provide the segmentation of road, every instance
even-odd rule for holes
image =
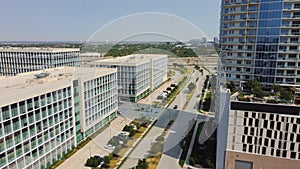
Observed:
[[[181,149],[179,144],[182,139],[187,133],[188,129],[193,125],[193,119],[195,118],[195,114],[193,113],[182,111],[184,105],[186,101],[186,93],[187,95],[189,89],[187,87],[190,82],[195,82],[195,81],[198,76],[197,72],[194,72],[190,77],[190,79],[187,84],[183,89],[177,96],[175,100],[171,103],[170,108],[172,108],[176,105],[178,106],[178,110],[179,114],[177,118],[174,123],[170,129],[169,134],[167,138],[165,143],[163,152],[164,152],[158,165],[157,168],[160,169],[173,168],[171,169],[181,168],[178,164],[178,160],[181,153]]]
[[[198,111],[199,103],[202,92],[203,87],[205,79],[206,79],[206,75],[208,75],[208,72],[204,70],[203,75],[202,77],[198,70],[197,72],[196,70],[196,74],[195,76],[199,78],[197,82],[196,83],[196,88],[194,93],[186,108],[185,107],[185,111],[194,113],[198,113]]]
[[[169,121],[174,120],[176,119],[178,115],[178,111],[175,111],[171,109],[160,109],[161,113],[161,115],[157,118],[157,122],[156,123],[151,129],[147,135],[141,141],[131,154],[129,155],[127,159],[122,166],[121,169],[126,169],[131,168],[137,165],[138,160],[141,159],[145,158],[148,153],[146,153],[150,150],[152,143],[154,143],[156,138],[163,132],[167,125]]]
[[[178,71],[174,70],[175,74],[175,75],[171,77],[170,81],[167,82],[155,90],[155,91],[145,98],[140,100],[138,103],[143,104],[152,104],[153,101],[157,100],[157,96],[161,95],[163,91],[165,91],[167,87],[168,87],[172,84],[177,82],[175,81],[181,78],[179,77],[183,76]]]
[[[99,155],[103,157],[111,152],[104,148],[104,147],[112,136],[118,134],[122,129],[125,124],[123,117],[117,117],[116,119],[112,121],[109,127],[107,128],[86,145],[79,150],[73,155],[65,161],[59,166],[56,168],[61,169],[75,169],[73,168],[80,169],[88,169],[91,167],[85,167],[84,165],[86,161],[90,156]],[[127,121],[126,124],[130,124],[130,121]]]

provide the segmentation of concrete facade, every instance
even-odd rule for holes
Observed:
[[[0,76],[13,76],[22,73],[50,68],[58,67],[63,66],[79,66],[80,64],[79,53],[80,49],[66,48],[28,48],[6,47],[0,47]]]
[[[137,102],[145,96],[151,91],[167,80],[167,67],[168,59],[167,55],[142,54],[133,54],[135,55],[130,55],[116,58],[112,59],[105,59],[97,61],[91,64],[92,67],[100,67],[117,68],[118,72],[118,87],[119,87],[118,91],[120,99],[133,102]]]
[[[0,167],[6,169],[41,168],[45,168],[64,156],[72,148],[115,118],[118,106],[117,91],[117,78],[116,69],[68,67],[58,67],[60,68],[48,69],[20,74],[16,76],[3,78],[0,81],[0,90],[1,94],[0,101]]]
[[[220,55],[227,80],[235,82],[236,85],[240,85],[240,82],[257,79],[260,82],[265,85],[279,84],[287,86],[300,86],[300,73],[299,69],[300,63],[300,54],[299,56],[300,46],[299,31],[300,23],[299,18],[300,2],[296,0],[222,0],[221,9],[220,38]]]

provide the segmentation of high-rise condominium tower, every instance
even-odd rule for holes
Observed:
[[[220,39],[221,51],[221,58],[227,81],[233,81],[237,85],[246,81],[256,79],[264,85],[281,84],[287,86],[300,86],[300,52],[300,4],[300,0],[222,0],[221,9]]]

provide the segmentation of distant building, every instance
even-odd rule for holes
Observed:
[[[206,43],[207,41],[207,37],[203,37],[201,41],[203,42],[201,43]]]
[[[218,37],[214,37],[213,40],[214,43],[219,43]]]
[[[167,69],[168,59],[167,55],[149,54],[133,54],[135,55],[130,55],[116,58],[112,59],[105,59],[97,61],[91,64],[92,67],[100,67],[117,68],[118,72],[118,87],[119,87],[118,91],[120,99],[133,102],[137,102],[145,96],[151,91],[167,80]]]
[[[0,47],[0,76],[13,76],[22,73],[39,70],[63,66],[79,66],[80,64],[79,53],[80,49],[66,48],[36,48],[32,47],[28,48],[6,47]]]
[[[118,107],[117,90],[117,69],[69,67],[60,67],[58,68],[48,69],[20,74],[14,77],[0,78],[0,90],[1,94],[0,101],[0,168],[15,168],[19,169],[28,168],[47,168],[56,161],[60,159],[75,146],[89,136],[97,131],[116,117],[116,112]]]

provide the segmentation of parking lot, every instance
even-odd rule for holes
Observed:
[[[107,128],[86,145],[78,151],[58,167],[58,169],[86,169],[84,168],[88,169],[91,167],[85,167],[84,165],[87,159],[91,156],[98,155],[102,157],[110,153],[112,151],[105,148],[103,147],[106,145],[110,138],[119,134],[125,124],[129,124],[132,120],[126,120],[122,117],[118,116],[115,120],[111,122],[110,127]]]

